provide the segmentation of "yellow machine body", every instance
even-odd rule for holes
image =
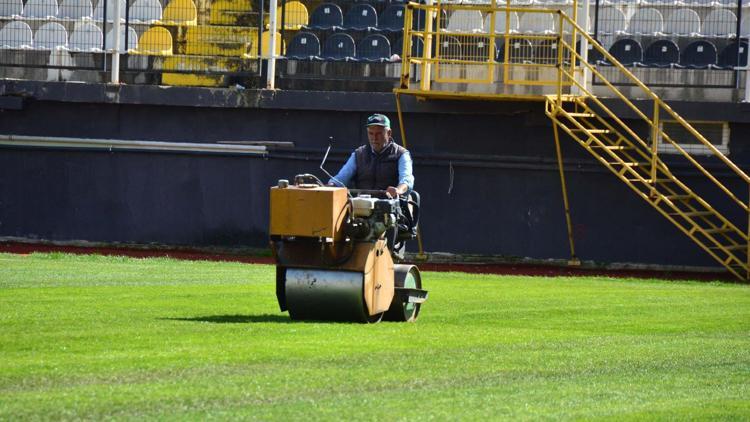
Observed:
[[[347,214],[347,189],[339,187],[306,187],[290,186],[285,188],[272,187],[270,194],[270,235],[275,236],[296,236],[341,239],[342,235],[341,228]]]
[[[271,245],[276,263],[276,292],[281,311],[288,311],[292,319],[373,322],[383,318],[400,321],[414,321],[419,310],[408,312],[411,308],[397,292],[397,288],[404,288],[403,280],[407,273],[419,279],[418,271],[415,266],[395,265],[384,236],[354,240],[344,232],[351,224],[351,209],[346,188],[296,185],[270,188],[270,225]],[[421,288],[421,282],[417,281],[414,288]]]

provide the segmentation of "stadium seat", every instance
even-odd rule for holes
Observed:
[[[602,53],[590,43],[586,46],[588,51],[587,58],[589,63],[596,63],[601,62],[604,58]],[[580,52],[580,40],[577,44],[577,51]]]
[[[368,61],[385,61],[390,60],[391,54],[391,48],[389,40],[385,36],[378,34],[372,34],[362,39],[359,43],[356,51],[358,59]]]
[[[531,13],[529,12],[522,15],[519,21],[519,32],[524,33],[551,33],[555,31],[555,23],[552,15],[547,13]]]
[[[98,2],[94,9],[93,17],[95,21],[103,21],[104,17],[104,5],[105,1],[107,2],[107,8],[106,12],[107,16],[107,22],[113,22],[115,12],[114,7],[115,1],[119,3],[121,20],[124,23],[126,15],[126,2],[125,0],[98,0]]]
[[[184,25],[197,25],[197,9],[193,0],[170,0],[164,9],[161,20],[165,23],[169,24]]]
[[[308,32],[298,32],[292,39],[287,47],[286,56],[287,58],[299,60],[312,59],[321,56],[321,48],[320,41],[315,34]]]
[[[412,37],[411,56],[414,57],[419,57],[423,56],[424,44],[421,38],[414,36],[416,37]],[[403,48],[403,37],[400,37],[392,46],[392,53],[397,55],[402,56]]]
[[[28,0],[23,10],[22,15],[24,18],[39,19],[52,19],[56,17],[58,12],[58,5],[56,0]]]
[[[261,56],[265,57],[269,56],[270,37],[271,35],[270,31],[264,31],[261,35]],[[282,46],[283,44],[281,35],[277,30],[276,33],[275,56],[282,56]]]
[[[742,18],[741,24],[741,28],[740,33],[742,37],[750,37],[750,18],[744,17],[746,18]]]
[[[31,48],[33,44],[33,37],[31,28],[26,22],[20,21],[10,21],[4,25],[0,31],[0,48],[5,49],[20,49]]]
[[[742,67],[747,66],[748,60],[748,41],[743,39],[739,44],[735,41],[724,47],[719,55],[718,64],[720,67],[727,68]]]
[[[167,29],[160,27],[151,27],[141,35],[135,53],[147,55],[152,55],[169,56],[173,54],[173,42],[171,34]]]
[[[88,22],[77,24],[70,37],[69,44],[70,51],[101,51],[103,44],[103,35],[101,29],[95,24]]]
[[[454,11],[450,16],[448,21],[447,30],[451,32],[481,32],[483,28],[483,19],[480,11],[476,10],[470,10],[460,9]]]
[[[129,17],[130,21],[136,23],[152,23],[161,20],[162,16],[162,10],[161,5],[158,0],[137,0],[130,6]]]
[[[617,34],[625,32],[627,27],[627,20],[624,13],[617,8],[613,7],[604,7],[600,9],[599,15],[598,30],[599,34],[607,35],[612,34]]]
[[[628,33],[639,35],[657,35],[663,32],[664,23],[662,14],[656,9],[652,8],[639,8],[630,18],[627,30]]]
[[[323,3],[316,8],[310,17],[309,28],[314,29],[329,29],[343,26],[343,14],[341,9],[338,5],[331,3]]]
[[[532,43],[526,39],[515,39],[511,41],[508,52],[509,58],[509,63],[522,63],[533,62],[534,58],[534,49]],[[505,63],[505,45],[502,39],[496,39],[495,60],[500,63]]]
[[[459,37],[462,50],[462,58],[469,60],[481,62],[486,62],[489,60],[494,60],[493,52],[491,50],[491,46],[492,46],[490,38],[470,36]]]
[[[392,4],[381,14],[381,18],[379,20],[378,29],[386,31],[394,31],[394,32],[403,30],[404,26],[405,10],[403,5],[397,4]]]
[[[617,41],[609,48],[609,53],[622,64],[627,66],[642,62],[643,58],[643,50],[641,45],[637,40],[626,38]]]
[[[60,6],[57,17],[61,19],[90,19],[92,15],[92,6],[90,0],[63,0]]]
[[[717,8],[708,13],[705,17],[700,31],[701,35],[709,37],[729,37],[734,36],[736,32],[737,18],[733,11]]]
[[[496,34],[505,33],[507,27],[510,31],[510,33],[517,33],[519,26],[519,20],[517,12],[509,12],[510,19],[507,19],[508,15],[504,12],[500,12],[495,12],[495,24],[494,31]],[[490,32],[491,22],[491,14],[488,13],[484,20],[483,29],[485,33]]]
[[[676,43],[670,40],[658,40],[651,43],[645,50],[643,60],[643,65],[647,66],[662,67],[668,67],[680,63],[680,53],[679,48]]]
[[[345,28],[353,30],[366,30],[377,27],[377,13],[374,7],[369,4],[363,3],[353,5],[345,15],[343,24]]]
[[[698,13],[691,9],[683,8],[672,11],[665,20],[663,33],[682,36],[696,36],[700,31],[700,19]]]
[[[35,49],[46,50],[54,50],[67,48],[68,34],[64,26],[56,22],[50,22],[43,25],[37,29],[34,35],[33,45]]]
[[[705,40],[700,40],[693,42],[683,49],[680,60],[680,65],[684,67],[699,69],[708,68],[717,65],[717,50],[714,44]]]
[[[341,33],[336,33],[328,37],[323,46],[322,57],[328,60],[349,60],[356,57],[356,51],[354,39],[349,34]]]
[[[412,18],[413,22],[412,26],[414,30],[424,30],[426,25],[425,10],[419,10],[414,13]],[[439,28],[447,28],[447,13],[445,9],[441,9],[440,11],[441,19],[440,17]],[[437,27],[438,22],[435,19],[433,22],[433,29],[434,31]]]
[[[540,64],[556,64],[558,61],[558,42],[551,40],[544,40],[533,44],[533,49],[534,62]],[[562,52],[564,53],[563,61],[568,62],[570,59],[570,53],[567,49]]]
[[[125,26],[121,26],[120,32],[119,49],[122,52],[133,50],[137,49],[138,43],[138,37],[137,33],[133,27],[127,27],[127,51],[125,48],[126,39],[125,41],[126,35]],[[111,27],[106,34],[105,39],[105,49],[109,50],[113,49],[114,45],[114,35],[113,30]]]
[[[20,16],[23,11],[23,4],[22,0],[0,0],[0,17],[5,17]]]
[[[283,7],[277,7],[277,28],[279,31],[282,27],[282,13],[284,18],[284,29],[289,30],[297,30],[309,24],[309,15],[307,7],[299,1],[292,1],[286,2]]]

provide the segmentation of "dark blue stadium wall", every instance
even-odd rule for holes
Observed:
[[[268,189],[278,179],[305,172],[321,174],[317,168],[329,136],[336,138],[336,149],[330,169],[338,168],[352,149],[366,141],[362,123],[371,111],[385,111],[397,122],[392,94],[281,92],[275,94],[218,90],[132,88],[110,95],[104,87],[84,93],[54,84],[7,85],[6,91],[24,97],[22,106],[0,112],[0,134],[211,143],[221,141],[292,141],[295,148],[271,151],[264,157],[219,154],[0,147],[0,236],[57,241],[86,240],[91,242],[230,247],[267,247]],[[551,126],[540,103],[419,102],[411,98],[405,99],[407,140],[415,161],[416,188],[423,196],[422,224],[425,250],[430,251],[560,259],[568,258],[568,245]],[[570,140],[565,138],[563,144],[578,252],[582,259],[603,262],[715,266],[709,257]],[[745,123],[732,123],[731,157],[745,168],[748,161]],[[735,214],[735,221],[743,227],[747,225]]]

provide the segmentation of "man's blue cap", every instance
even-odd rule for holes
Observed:
[[[368,117],[366,126],[380,126],[390,128],[390,121],[388,117],[382,114],[374,114]]]

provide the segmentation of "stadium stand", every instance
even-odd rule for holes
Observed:
[[[308,59],[308,60],[320,57],[321,53],[321,46],[320,41],[316,35],[310,32],[299,32],[293,37],[286,50],[286,58],[295,59],[299,60]]]
[[[91,2],[88,0],[63,0],[59,8],[57,17],[61,19],[70,19],[75,20],[82,19],[90,19],[93,12]]]
[[[519,32],[524,33],[551,33],[555,31],[555,24],[551,14],[533,13],[524,13],[519,20]]]
[[[161,19],[162,23],[170,25],[184,25],[193,26],[197,24],[197,9],[193,0],[170,0],[166,7],[164,9]]]
[[[134,23],[146,23],[150,24],[162,19],[162,7],[158,0],[137,0],[130,6],[129,13],[130,21]]]
[[[142,54],[167,56],[173,54],[173,42],[171,33],[166,29],[162,27],[151,27],[140,36],[135,53]]]
[[[320,30],[331,29],[339,27],[343,27],[343,13],[340,7],[333,3],[325,3],[320,5],[315,9],[310,17],[307,28]]]
[[[599,34],[607,35],[625,33],[627,26],[627,19],[624,13],[616,7],[603,7],[599,13],[599,26],[598,28]]]
[[[28,0],[23,9],[21,16],[27,19],[54,19],[58,13],[58,5],[56,0]]]
[[[413,37],[411,47],[411,56],[416,57],[420,57],[423,55],[424,45],[422,39],[417,37]],[[403,37],[400,37],[392,46],[392,53],[402,57],[403,53]]]
[[[517,33],[519,26],[519,20],[517,12],[511,12],[508,14],[501,12],[495,12],[495,22],[494,33],[506,33],[506,29],[510,33]],[[488,13],[484,20],[483,26],[484,32],[490,32],[492,15]],[[506,19],[509,14],[510,19]]]
[[[309,13],[307,7],[302,3],[298,1],[288,1],[283,6],[279,6],[277,10],[277,30],[283,29],[291,31],[296,31],[309,24]]]
[[[76,25],[69,39],[69,47],[71,51],[89,51],[93,52],[100,51],[103,45],[103,35],[101,29],[95,24],[88,22],[83,22]]]
[[[93,16],[94,20],[99,22],[103,21],[104,17],[104,5],[105,1],[107,2],[107,7],[106,11],[107,15],[107,22],[109,23],[113,22],[115,12],[114,8],[115,0],[102,0],[98,0],[97,4],[94,8]],[[125,22],[126,12],[126,0],[117,0],[118,5],[119,3],[120,11],[121,21]]]
[[[124,25],[120,31],[119,50],[124,52],[137,49],[138,43],[138,36],[136,30],[132,27],[127,27],[127,50],[125,49],[126,43],[126,31]],[[114,35],[113,30],[114,29],[110,28],[107,33],[105,37],[105,49],[110,50],[114,48]]]
[[[344,33],[337,33],[330,36],[325,42],[322,51],[322,57],[328,60],[353,60],[356,56],[355,42],[351,35]]]
[[[720,8],[716,8],[709,13],[705,18],[701,28],[701,35],[708,37],[728,37],[736,35],[737,16],[732,11]]]
[[[376,28],[378,25],[378,20],[377,13],[374,7],[367,3],[353,4],[346,14],[343,21],[343,27],[348,30],[368,30],[372,28]]]
[[[735,41],[724,47],[719,55],[718,66],[724,68],[732,68],[736,66],[745,67],[748,63],[748,41],[743,39],[739,43]]]
[[[643,62],[643,50],[641,44],[637,41],[631,38],[625,38],[617,41],[610,47],[609,52],[611,54],[624,65],[632,65]]]
[[[40,50],[54,50],[63,48],[67,48],[68,40],[68,33],[64,26],[56,22],[48,22],[39,27],[34,34],[33,47]]]
[[[23,11],[23,4],[22,0],[0,0],[0,17],[13,17],[18,16],[20,17]]]
[[[661,12],[654,8],[640,8],[631,16],[628,24],[627,31],[628,33],[636,35],[658,35],[663,33],[664,22]]]
[[[0,30],[0,48],[5,49],[23,49],[32,48],[33,42],[33,33],[28,23],[21,21],[12,21],[5,24]]]
[[[689,37],[696,36],[700,33],[701,25],[700,18],[697,12],[691,9],[681,8],[670,13],[664,23],[663,32],[666,34]]]
[[[717,65],[717,50],[714,44],[706,40],[699,40],[691,43],[682,50],[680,61],[681,66],[693,69],[705,69]]]
[[[450,15],[446,30],[452,32],[482,32],[483,28],[483,21],[481,13],[477,10],[466,10],[460,9],[455,11]]]
[[[362,39],[357,46],[356,50],[357,54],[356,58],[362,60],[380,62],[390,60],[391,54],[391,48],[389,40],[384,35],[378,34],[372,34]]]
[[[670,67],[680,62],[680,51],[678,46],[674,41],[664,39],[654,41],[645,49],[643,57],[643,66],[666,67]]]
[[[403,31],[405,14],[404,6],[400,4],[391,4],[383,11],[379,20],[378,29],[382,31],[396,32]]]

